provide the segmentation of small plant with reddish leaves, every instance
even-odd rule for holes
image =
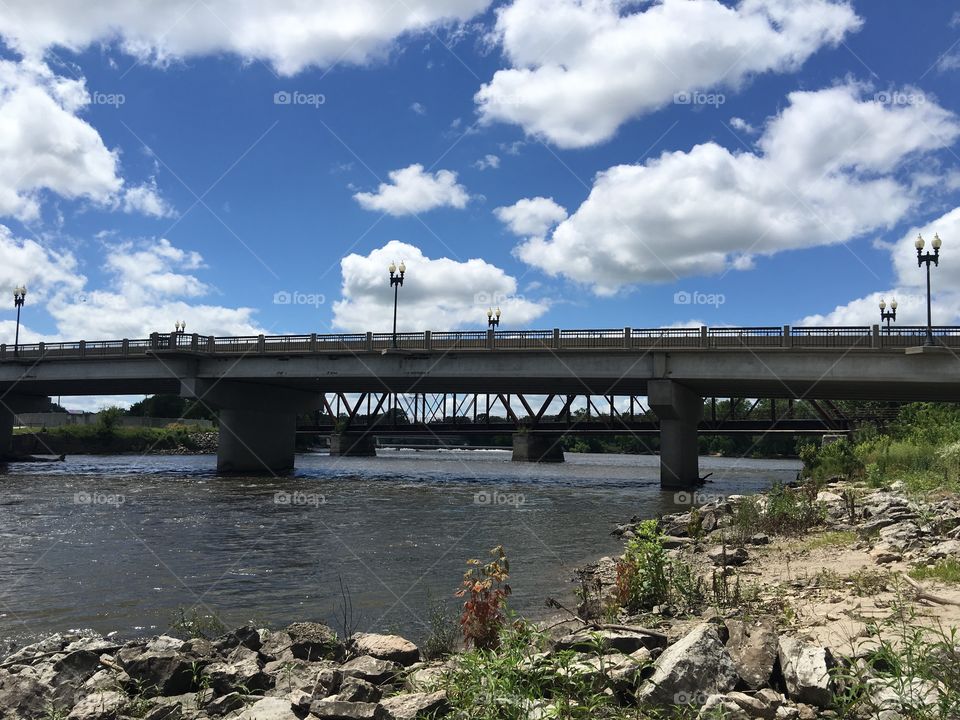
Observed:
[[[480,650],[490,650],[498,648],[501,629],[505,622],[504,610],[506,599],[511,594],[511,589],[507,581],[509,577],[509,562],[501,545],[490,551],[494,559],[490,562],[482,565],[480,560],[474,559],[468,560],[469,569],[464,575],[461,589],[456,593],[456,597],[467,597],[464,603],[460,622],[465,644]]]

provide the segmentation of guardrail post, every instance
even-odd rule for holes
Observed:
[[[623,347],[628,350],[632,344],[632,331],[631,327],[625,327],[623,337]]]
[[[86,341],[82,339],[79,343],[79,356],[82,358],[86,356]]]
[[[700,347],[704,348],[708,347],[708,326],[701,326],[700,331]]]
[[[45,351],[45,343],[43,342],[39,342],[39,353],[41,357],[44,355]]]
[[[431,331],[427,330],[428,331],[424,331],[424,347],[427,351],[432,349],[432,335]]]
[[[871,348],[880,348],[881,344],[880,326],[875,323],[872,327]]]
[[[174,332],[169,333],[168,345],[168,349],[175,349],[177,345],[177,339],[178,333]]]
[[[215,353],[216,345],[215,340],[215,336],[208,336],[207,346],[207,350],[210,354]]]
[[[257,345],[257,349],[258,353],[263,354],[265,351],[265,336],[261,334],[258,336]]]
[[[129,356],[129,339],[122,339],[122,355],[125,359]]]
[[[553,349],[560,349],[560,328],[553,328]]]
[[[309,350],[312,354],[317,352],[317,333],[311,333],[309,343]]]
[[[487,328],[486,335],[486,345],[488,350],[493,350],[495,346],[495,337],[493,328]]]
[[[6,344],[0,344],[0,360],[5,360],[6,358]]]
[[[368,331],[366,334],[366,350],[372,353],[373,349],[373,333]]]
[[[198,350],[199,342],[199,337],[197,333],[193,333],[191,337],[191,350],[195,352]]]
[[[792,345],[791,325],[783,325],[782,343],[782,347],[788,348],[793,346]]]
[[[155,332],[150,334],[151,349],[159,349],[159,334]]]

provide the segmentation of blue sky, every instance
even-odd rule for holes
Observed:
[[[0,158],[0,283],[30,288],[20,335],[28,340],[142,336],[185,319],[190,331],[221,334],[334,332],[388,329],[393,307],[385,265],[405,259],[409,271],[401,295],[400,326],[410,330],[483,327],[488,303],[503,306],[503,328],[707,325],[862,324],[877,322],[879,296],[900,299],[902,323],[923,322],[922,287],[911,244],[917,232],[944,238],[943,261],[935,273],[936,323],[960,323],[960,279],[952,259],[960,232],[960,94],[960,17],[953,2],[790,0],[615,2],[611,0],[421,0],[417,3],[329,0],[298,16],[287,1],[242,10],[216,0],[135,3],[22,0],[0,8],[3,51]],[[12,341],[14,316],[11,302],[0,317],[0,332]]]

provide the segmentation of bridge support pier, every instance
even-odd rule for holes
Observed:
[[[524,434],[517,433],[512,436],[513,446],[512,462],[564,462],[564,454],[561,442],[561,435],[548,435],[528,433]]]
[[[226,380],[216,381],[189,379],[182,381],[181,395],[194,398],[219,411],[219,434],[217,460],[217,472],[236,474],[269,475],[288,471],[294,467],[297,415],[319,407],[321,397],[316,393],[249,382]]]
[[[697,393],[671,380],[653,380],[648,383],[648,400],[650,408],[660,419],[660,471],[661,487],[667,489],[684,489],[696,487],[700,483],[699,469],[698,425],[703,413],[703,401]]]
[[[376,457],[376,439],[373,434],[354,432],[336,433],[330,436],[330,457]]]
[[[12,456],[12,445],[14,421],[14,413],[6,405],[0,404],[0,459]]]

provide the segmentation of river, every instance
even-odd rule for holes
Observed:
[[[511,561],[512,608],[528,616],[543,615],[546,596],[573,598],[573,568],[620,548],[610,530],[635,514],[650,517],[681,510],[673,494],[658,488],[658,457],[567,453],[567,463],[552,465],[514,464],[508,451],[438,451],[382,450],[377,458],[332,458],[324,454],[298,454],[296,473],[278,478],[217,477],[214,456],[74,456],[59,464],[10,464],[0,476],[0,640],[17,644],[53,631],[88,628],[125,637],[165,632],[176,608],[195,606],[233,626],[248,622],[278,626],[308,618],[339,627],[340,581],[349,590],[359,630],[398,631],[416,639],[425,636],[429,603],[444,600],[451,605],[468,557],[483,557],[494,545],[503,544]],[[704,458],[700,472],[713,474],[701,493],[751,493],[796,477],[797,461]]]

